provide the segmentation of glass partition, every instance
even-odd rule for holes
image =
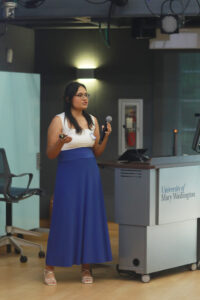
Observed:
[[[0,148],[4,148],[6,152],[11,172],[15,174],[28,173],[33,173],[33,179],[31,187],[39,187],[39,170],[37,167],[37,154],[40,150],[40,74],[30,74],[10,72],[0,72]],[[29,198],[13,205],[13,226],[20,227],[26,229],[39,228],[39,196],[33,196]],[[4,234],[5,222],[5,203],[0,202],[0,234]],[[14,180],[14,185],[20,187],[26,185],[28,177],[21,177]]]

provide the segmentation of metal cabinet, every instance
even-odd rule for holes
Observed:
[[[118,154],[120,155],[124,152],[129,149],[135,149],[142,148],[143,146],[143,100],[141,99],[119,99],[118,106],[118,114],[119,120],[118,125],[119,123],[118,134],[119,139],[118,142]]]

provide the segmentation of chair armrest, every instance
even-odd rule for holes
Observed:
[[[25,173],[17,175],[13,174],[10,174],[9,179],[6,185],[5,190],[4,190],[7,195],[11,198],[13,199],[17,199],[19,196],[18,194],[18,197],[16,197],[10,194],[10,189],[12,182],[12,178],[16,177],[29,176],[28,184],[27,185],[26,190],[23,194],[27,193],[29,189],[29,187],[31,183],[33,176],[33,174],[31,173]]]
[[[31,173],[23,173],[18,175],[12,174],[10,174],[10,176],[11,178],[16,177],[29,176],[29,180],[26,188],[28,190],[32,180],[33,176],[33,174]]]

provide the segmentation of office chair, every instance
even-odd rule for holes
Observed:
[[[28,173],[21,174],[19,175],[15,175],[10,172],[9,165],[7,159],[5,150],[2,148],[0,148],[0,192],[3,196],[0,200],[6,202],[6,235],[1,237],[0,238],[0,247],[7,245],[7,252],[11,252],[11,245],[14,246],[16,253],[20,253],[20,262],[27,262],[27,257],[23,255],[23,250],[20,246],[31,246],[40,248],[39,255],[40,258],[45,257],[45,254],[41,245],[33,242],[29,241],[23,239],[23,235],[40,236],[42,235],[37,232],[22,229],[18,228],[12,226],[12,203],[17,203],[21,200],[23,200],[34,195],[42,195],[43,191],[38,188],[29,188],[31,182],[34,174]],[[24,176],[29,176],[27,187],[23,188],[15,187],[12,186],[12,179],[15,177],[21,177]],[[14,236],[15,233],[18,236]]]

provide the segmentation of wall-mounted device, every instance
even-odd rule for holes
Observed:
[[[16,1],[3,1],[2,5],[3,9],[3,16],[8,19],[13,19],[15,16],[15,10],[17,6],[17,5]]]

